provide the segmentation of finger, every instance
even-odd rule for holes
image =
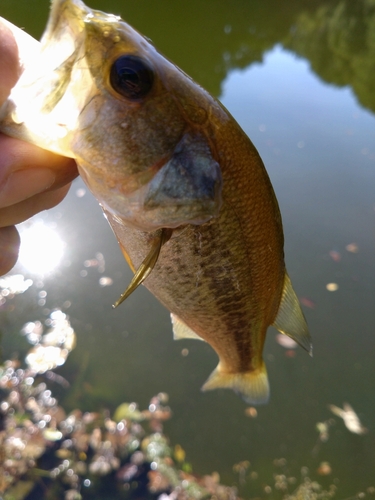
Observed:
[[[70,184],[57,189],[33,196],[14,205],[0,209],[0,227],[4,227],[18,224],[28,219],[39,212],[52,208],[61,202],[68,192]]]
[[[72,159],[60,156],[19,140],[0,134],[0,208],[10,206],[47,190],[54,190],[72,181],[78,174],[76,163]]]
[[[0,277],[10,271],[15,264],[17,260],[19,251],[20,243],[20,238],[17,230],[13,225],[8,227],[4,227],[0,229]]]
[[[76,166],[73,160],[60,157],[52,153],[40,149],[35,146],[26,143],[0,134],[0,207],[8,206],[33,196],[48,189],[56,189],[67,183],[71,182],[78,174]],[[39,50],[40,44],[26,33],[2,18],[0,19],[0,102],[6,98],[22,71],[24,63],[30,64]]]

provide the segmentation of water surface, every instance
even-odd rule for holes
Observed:
[[[68,313],[79,338],[77,347],[59,372],[73,384],[69,392],[56,388],[63,406],[91,410],[101,407],[115,408],[123,401],[137,401],[143,406],[159,391],[168,392],[174,416],[165,428],[173,443],[181,443],[194,470],[202,474],[217,470],[228,485],[238,480],[231,466],[248,459],[260,479],[246,482],[240,491],[245,498],[264,495],[264,485],[271,484],[275,458],[286,457],[291,471],[298,477],[302,465],[310,468],[311,476],[326,484],[335,481],[343,499],[374,485],[375,380],[374,243],[375,175],[375,90],[374,86],[375,10],[370,1],[332,1],[288,2],[288,8],[274,1],[215,1],[170,2],[97,0],[91,6],[119,14],[152,39],[159,48],[223,102],[257,147],[265,163],[279,201],[284,223],[287,267],[307,317],[314,344],[313,360],[300,349],[290,352],[276,343],[276,332],[270,328],[264,352],[271,385],[271,403],[258,408],[257,418],[245,416],[246,405],[229,390],[202,394],[199,389],[218,362],[209,345],[191,340],[173,342],[168,312],[141,286],[117,311],[110,308],[132,277],[100,208],[78,179],[62,204],[24,224],[23,230],[43,226],[55,232],[63,243],[61,262],[50,271],[20,264],[11,273],[20,272],[35,282],[28,291],[3,304],[1,315],[3,356],[26,352],[28,345],[18,332],[25,322],[46,317],[52,309],[61,308]],[[1,1],[0,14],[39,37],[47,18],[48,0]],[[350,402],[370,432],[362,437],[351,434],[336,416],[328,441],[318,446],[317,424],[333,417],[326,405]],[[27,253],[35,252],[36,261],[52,237],[39,232]],[[324,479],[315,472],[323,460],[331,463],[332,475]],[[102,286],[99,281],[103,276],[114,281],[110,286]],[[106,269],[94,263],[102,254]],[[327,284],[335,284],[336,291],[328,291]]]

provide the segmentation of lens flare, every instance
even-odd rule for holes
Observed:
[[[24,229],[20,228],[21,242],[19,257],[19,263],[30,272],[35,274],[44,275],[53,271],[59,264],[63,256],[65,244],[58,235],[57,231],[46,225],[41,221],[37,221],[31,225],[29,225]]]

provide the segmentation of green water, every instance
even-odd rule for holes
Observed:
[[[298,476],[301,466],[309,466],[312,476],[327,484],[336,480],[342,499],[375,485],[375,364],[375,283],[374,225],[375,195],[375,4],[369,0],[280,2],[263,0],[208,1],[96,0],[90,6],[118,14],[152,39],[156,46],[222,101],[257,146],[269,173],[283,214],[287,266],[298,296],[304,299],[304,310],[314,342],[314,359],[298,348],[295,357],[287,357],[285,349],[275,342],[275,330],[269,330],[265,351],[271,387],[271,403],[258,409],[257,419],[246,416],[244,403],[231,392],[219,391],[202,394],[199,388],[217,364],[216,355],[207,344],[191,341],[173,342],[168,312],[143,288],[136,291],[121,307],[113,311],[111,306],[132,277],[97,203],[88,193],[81,197],[82,182],[77,179],[63,204],[35,218],[57,232],[66,245],[60,266],[42,278],[20,265],[14,270],[35,281],[28,291],[3,305],[0,315],[4,356],[27,351],[28,345],[18,332],[25,322],[44,318],[53,307],[65,309],[78,335],[77,347],[59,372],[71,382],[71,390],[55,389],[65,407],[92,410],[106,406],[113,409],[122,402],[135,400],[144,406],[157,391],[168,392],[174,416],[166,426],[166,433],[183,447],[195,471],[202,474],[217,470],[227,485],[237,481],[232,465],[248,459],[260,479],[246,482],[240,491],[246,499],[262,494],[264,485],[272,483],[273,459],[286,457],[292,473]],[[0,14],[39,38],[48,14],[48,0],[1,0]],[[333,417],[326,405],[351,403],[370,432],[362,437],[350,433],[336,416],[328,441],[316,449],[318,437],[315,424]],[[101,252],[107,264],[103,273],[83,263]],[[321,461],[330,462],[333,473],[326,479],[315,473]],[[98,280],[103,276],[112,278],[113,286],[101,287]],[[46,303],[38,305],[40,291],[47,291]],[[338,290],[330,293],[325,285],[336,282]],[[346,249],[348,244],[357,244],[356,254]]]

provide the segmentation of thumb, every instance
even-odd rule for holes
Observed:
[[[18,79],[21,71],[20,70],[18,48],[16,41],[10,29],[0,20],[0,98],[0,105],[4,102],[8,96],[12,87],[14,86]]]
[[[12,88],[16,83],[22,73],[24,65],[39,51],[39,43],[25,32],[15,26],[0,16],[0,105],[6,100]]]

